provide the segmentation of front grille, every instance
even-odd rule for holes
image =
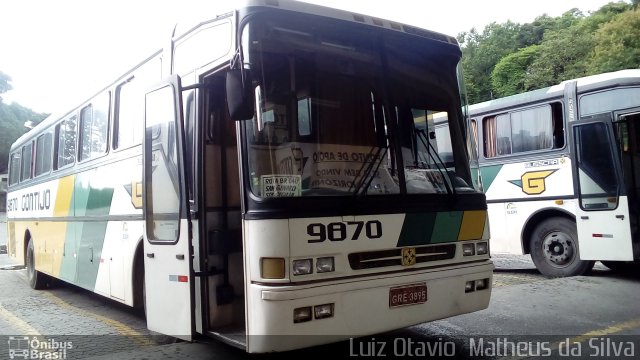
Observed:
[[[395,249],[353,253],[347,256],[352,270],[357,270],[393,266],[402,266],[402,248],[395,248]],[[416,264],[450,259],[455,258],[456,244],[447,244],[416,247]]]

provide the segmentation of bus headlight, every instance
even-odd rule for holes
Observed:
[[[316,272],[319,273],[331,272],[335,271],[334,257],[324,257],[322,258],[318,258],[316,261]]]
[[[489,279],[480,279],[475,281],[475,290],[480,291],[478,290],[483,290],[488,288]]]
[[[475,281],[467,281],[465,284],[465,293],[469,293],[475,291]]]
[[[326,318],[334,316],[333,315],[334,304],[322,304],[324,305],[320,305],[314,306],[314,311],[315,319],[319,319]]]
[[[488,252],[488,246],[487,242],[480,242],[476,244],[476,254],[479,255],[486,255]]]
[[[296,275],[302,275],[311,274],[312,272],[312,263],[313,263],[312,259],[302,259],[300,260],[294,260],[293,263],[293,274]]]
[[[462,245],[463,252],[463,256],[470,256],[475,255],[475,244],[471,243],[466,243]]]
[[[309,305],[309,307],[298,308],[294,309],[293,319],[294,323],[297,323],[309,321],[312,319],[312,309]]]

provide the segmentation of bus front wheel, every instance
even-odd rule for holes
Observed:
[[[40,272],[35,269],[35,257],[33,241],[32,239],[29,239],[27,250],[26,262],[27,272],[28,281],[31,288],[38,290],[44,289],[46,287],[47,283],[46,275]]]
[[[574,222],[564,218],[555,217],[545,220],[536,227],[532,234],[530,247],[532,259],[538,270],[544,275],[548,277],[562,277],[582,275],[591,270],[594,265],[594,261],[588,261],[580,260],[578,247],[576,226]]]

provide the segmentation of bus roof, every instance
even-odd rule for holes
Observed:
[[[221,16],[246,8],[255,7],[268,7],[308,14],[312,14],[353,22],[404,32],[408,34],[415,35],[451,44],[458,45],[456,38],[445,34],[385,19],[374,17],[353,12],[305,2],[292,0],[239,0],[230,5],[221,2],[218,13]],[[205,21],[197,21],[187,22],[177,25],[175,35],[176,37],[184,35],[204,22],[209,22],[211,18],[209,14]]]
[[[640,69],[627,69],[614,72],[605,73],[574,79],[564,81],[559,84],[545,88],[474,104],[469,106],[469,112],[470,116],[474,116],[495,111],[501,109],[505,109],[554,98],[559,98],[563,96],[563,92],[566,84],[570,82],[576,82],[578,93],[619,86],[640,85]]]

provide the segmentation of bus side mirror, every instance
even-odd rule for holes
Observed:
[[[252,81],[249,69],[242,70],[238,69],[232,69],[227,72],[226,77],[226,88],[227,104],[230,116],[233,120],[247,120],[253,118],[255,110],[254,109],[254,90],[252,86]]]

